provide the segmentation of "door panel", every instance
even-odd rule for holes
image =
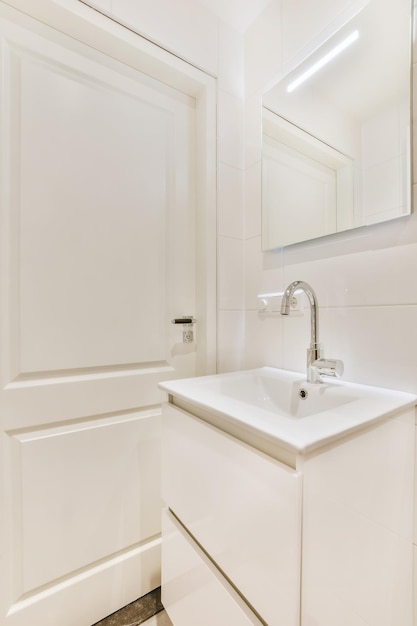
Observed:
[[[45,57],[9,45],[10,95],[16,106],[10,105],[10,144],[17,176],[13,179],[15,204],[11,207],[17,214],[14,242],[19,248],[18,266],[14,268],[19,282],[18,302],[12,316],[18,323],[20,372],[46,371],[164,360],[166,355],[166,307],[167,261],[173,264],[170,280],[178,273],[187,282],[190,272],[176,256],[175,248],[167,249],[173,259],[166,257],[168,226],[174,221],[172,213],[187,210],[193,192],[189,169],[190,161],[176,135],[193,131],[193,100],[179,94],[171,98],[164,87],[152,88],[131,79],[122,80],[110,70],[98,80],[96,65],[77,58],[62,67],[59,48],[44,51]],[[184,249],[192,267],[193,242]]]
[[[114,416],[75,425],[59,426],[13,436],[13,462],[19,470],[19,486],[15,485],[15,495],[19,494],[22,508],[18,527],[22,546],[22,592],[26,593],[121,550],[145,540],[159,533],[160,520],[158,491],[151,489],[151,483],[146,480],[146,473],[151,472],[157,478],[159,474],[158,455],[159,420],[155,410],[118,417]],[[138,484],[137,476],[143,477]]]
[[[165,357],[165,262],[166,197],[170,197],[172,190],[157,182],[167,180],[167,163],[159,156],[169,153],[170,125],[169,112],[152,108],[147,102],[88,82],[83,85],[83,75],[59,75],[56,67],[38,67],[22,60],[21,66],[20,153],[20,198],[19,227],[20,241],[19,294],[21,371],[26,372],[81,368],[112,364],[124,364],[161,360]],[[143,293],[154,305],[144,306]],[[152,272],[141,271],[144,266],[152,267]]]
[[[182,344],[182,329],[171,325],[171,318],[195,313],[195,192],[194,188],[195,100],[107,56],[16,12],[14,20],[0,18],[2,66],[1,274],[0,375],[1,475],[0,626],[87,626],[159,585],[160,571],[160,394],[156,385],[162,378],[194,375],[197,343]]]

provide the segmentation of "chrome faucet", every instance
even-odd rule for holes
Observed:
[[[309,284],[303,281],[293,281],[286,289],[283,295],[281,306],[281,315],[289,315],[291,305],[291,301],[295,292],[301,290],[305,293],[309,301],[311,316],[311,335],[310,346],[307,352],[307,381],[313,383],[320,383],[322,375],[337,377],[342,376],[344,369],[343,362],[339,360],[324,358],[319,342],[318,302],[315,292]]]

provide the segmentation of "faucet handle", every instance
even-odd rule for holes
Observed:
[[[344,370],[344,365],[341,360],[325,358],[319,358],[312,363],[312,367],[316,370],[319,375],[334,377],[342,377]]]

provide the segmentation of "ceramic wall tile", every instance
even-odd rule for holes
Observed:
[[[233,371],[244,369],[243,353],[244,353],[245,316],[243,311],[219,311],[218,316],[217,349],[217,369],[218,373]]]
[[[243,306],[243,240],[226,237],[218,237],[218,310],[241,310]]]
[[[417,393],[417,326],[415,322],[417,314],[417,306],[394,306],[329,308],[320,310],[320,339],[327,357],[340,359],[344,362],[345,368],[343,380]],[[305,363],[305,350],[308,346],[310,333],[306,323],[308,316],[304,320],[304,328],[295,317],[291,326],[287,322],[284,329],[284,363],[286,368],[302,371]]]
[[[244,178],[242,170],[220,162],[218,169],[218,234],[222,236],[238,238],[243,238],[244,218],[242,209],[243,203],[243,190]]]
[[[417,256],[417,243],[380,249],[359,251],[349,254],[333,255],[329,252],[320,258],[305,257],[305,259],[294,263],[288,262],[288,255],[285,255],[284,286],[294,280],[304,280],[311,284],[317,295],[321,307],[333,306],[340,307],[378,305],[417,304],[417,284],[410,280],[409,272]]]
[[[245,301],[247,310],[258,310],[258,301],[257,296],[260,294],[280,291],[282,287],[282,251],[279,250],[266,256],[262,253],[261,246],[261,238],[259,236],[246,240],[245,244],[246,282]],[[267,260],[271,261],[268,267]]]
[[[245,278],[245,306],[247,310],[258,310],[258,301],[257,296],[262,293],[272,291],[271,287],[266,282],[266,277],[263,271],[263,257],[261,249],[261,245],[260,236],[246,240],[245,245],[245,263],[246,267]],[[280,275],[280,269],[277,274]]]
[[[245,315],[245,351],[243,365],[244,370],[259,367],[267,366],[283,368],[283,355],[282,336],[283,320],[279,313],[269,314],[262,314],[257,311],[247,311]]]
[[[261,162],[259,161],[246,169],[244,193],[245,205],[245,234],[246,238],[257,237],[261,235],[262,220],[261,219],[261,203],[262,199],[261,180]]]
[[[245,114],[244,118],[245,136],[245,143],[244,147],[245,153],[245,167],[250,168],[251,166],[261,162],[262,148],[262,93],[258,93],[245,100]]]
[[[306,372],[307,350],[310,346],[311,335],[310,334],[310,312],[307,310],[303,316],[296,316],[290,315],[284,318],[282,322],[282,331],[283,335],[282,339],[283,351],[283,368],[288,370],[300,372],[304,374]],[[326,333],[321,322],[319,338],[326,349]],[[339,358],[333,351],[331,355],[327,349],[327,355]]]
[[[243,40],[242,35],[224,22],[219,21],[219,59],[218,84],[220,89],[240,98],[244,97],[244,78],[243,55]]]
[[[271,81],[279,71],[282,63],[281,48],[281,0],[272,0],[265,9],[247,30],[244,37],[245,49],[245,87],[247,98],[257,93],[262,93],[268,89]]]
[[[243,156],[243,110],[244,112],[243,99],[220,90],[218,92],[218,142],[219,140],[218,152],[219,162],[241,169],[243,168],[244,161]]]
[[[171,0],[142,0],[138,2],[134,0],[112,0],[112,13],[114,17],[134,30],[195,65],[216,76],[218,71],[218,20],[212,13],[198,3],[188,0],[176,0],[174,4]]]
[[[318,0],[314,3],[308,2],[295,2],[292,0],[282,0],[282,55],[284,61],[300,52],[311,39],[318,35],[341,11],[349,6],[349,0]]]
[[[388,307],[367,308],[363,307],[350,309],[343,314],[346,331],[344,342],[346,346],[347,362],[346,378],[374,385],[417,393],[417,362],[415,356],[417,352],[417,330],[416,326],[417,306],[397,306]],[[332,337],[337,336],[337,330],[333,326]],[[341,328],[336,319],[332,319],[339,329]]]

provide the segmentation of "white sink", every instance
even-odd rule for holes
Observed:
[[[353,388],[338,384],[315,384],[307,383],[304,376],[295,374],[291,372],[269,368],[264,368],[246,372],[242,372],[224,376],[210,377],[201,380],[200,391],[205,387],[208,392],[222,395],[228,398],[243,402],[254,407],[272,412],[288,418],[302,418],[326,411],[353,401],[357,400],[359,396],[358,391]]]
[[[230,422],[289,449],[294,452],[306,452],[377,420],[389,417],[416,404],[417,396],[412,394],[356,384],[338,380],[317,384],[307,383],[303,374],[267,367],[245,371],[164,382],[159,385],[173,397],[176,404],[191,404],[195,409],[210,413],[226,422]]]

